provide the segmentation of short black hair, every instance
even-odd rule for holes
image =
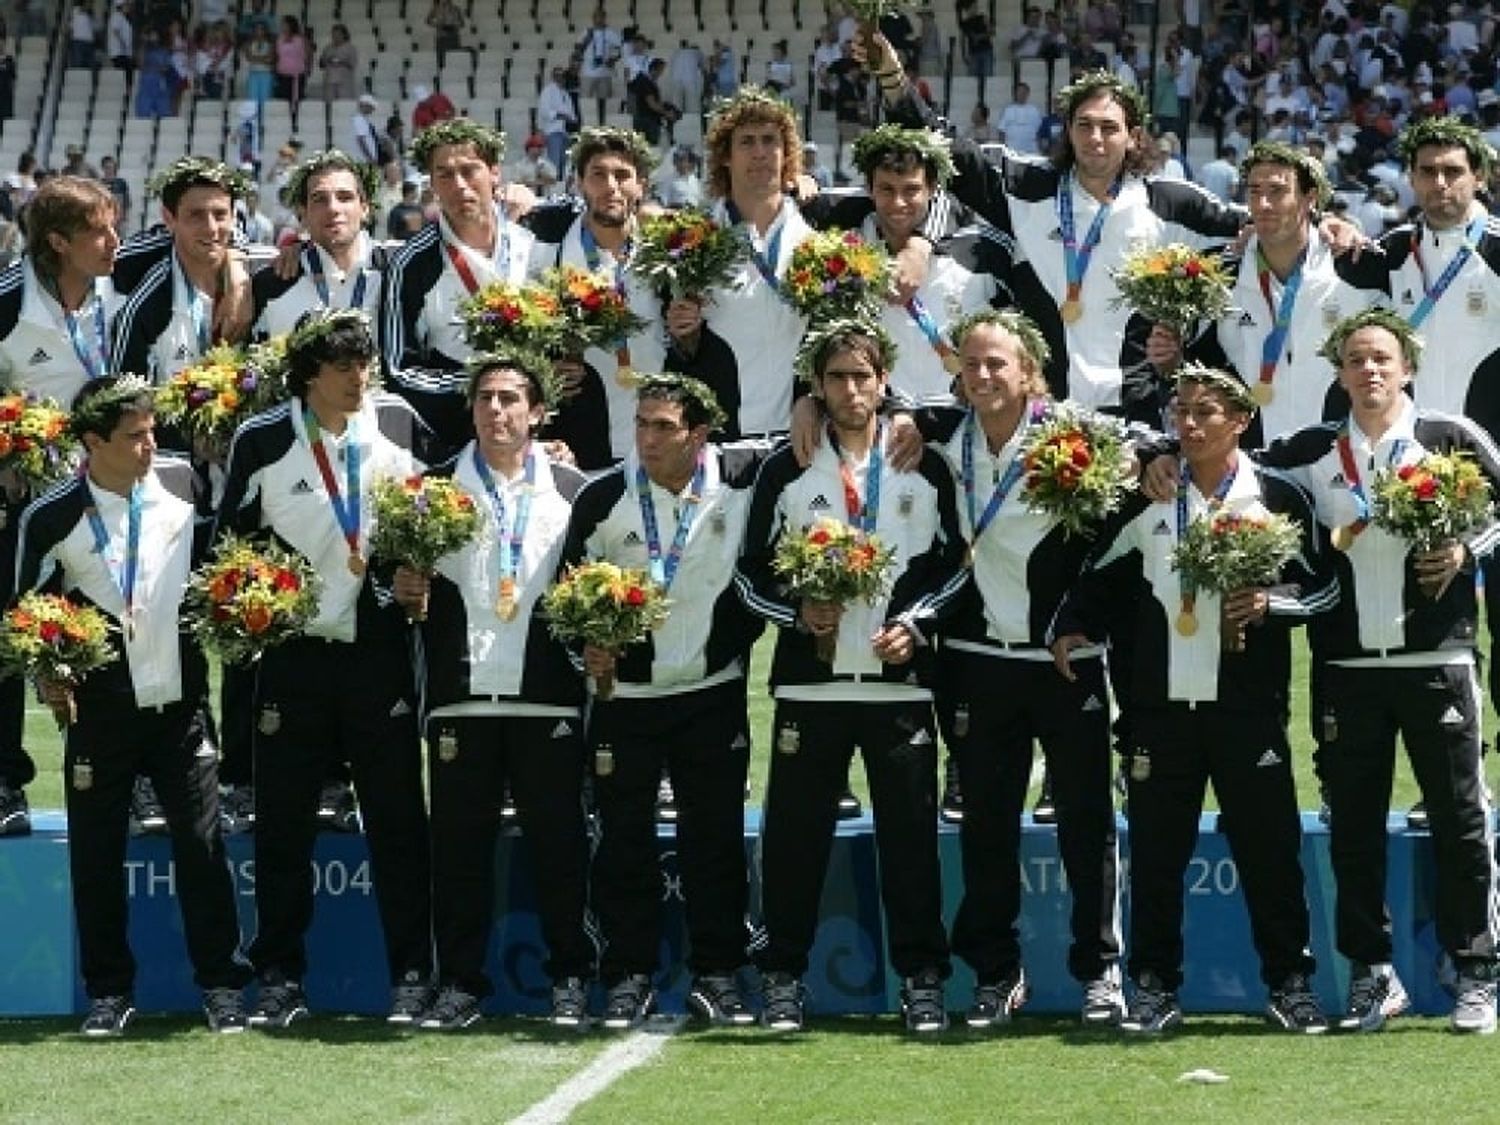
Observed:
[[[330,314],[317,309],[302,315],[288,339],[286,354],[286,380],[288,393],[300,398],[305,397],[308,385],[320,372],[324,364],[351,361],[367,365],[374,361],[378,353],[375,340],[367,319],[361,314],[350,315],[347,309]]]
[[[123,418],[128,413],[155,414],[155,394],[148,383],[138,375],[119,374],[100,377],[89,381],[77,392],[70,406],[69,428],[81,440],[85,434],[94,434],[108,441]]]

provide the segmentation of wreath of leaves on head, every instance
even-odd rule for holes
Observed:
[[[990,308],[984,308],[962,316],[949,326],[949,334],[955,349],[961,349],[965,338],[976,328],[986,325],[998,326],[1016,338],[1025,354],[1035,363],[1037,372],[1044,372],[1051,357],[1050,347],[1041,331],[1027,315],[1013,309],[1001,310]]]
[[[1225,371],[1189,360],[1178,368],[1175,381],[1178,392],[1186,385],[1196,385],[1221,394],[1233,408],[1248,414],[1254,414],[1258,407],[1249,387],[1238,378]]]
[[[1396,337],[1408,366],[1415,372],[1418,367],[1424,344],[1405,317],[1390,308],[1375,306],[1358,312],[1335,325],[1317,353],[1329,361],[1337,370],[1342,364],[1342,350],[1351,336],[1360,329],[1370,327],[1382,328]]]
[[[184,156],[174,161],[150,179],[147,186],[148,195],[164,198],[167,191],[181,185],[185,191],[189,187],[200,185],[216,186],[227,192],[234,200],[245,199],[256,188],[248,176],[220,161],[198,156]]]
[[[289,175],[285,190],[287,202],[297,208],[306,208],[308,185],[313,177],[332,170],[347,171],[353,174],[364,202],[372,203],[378,199],[382,184],[380,172],[376,166],[356,161],[339,149],[331,149],[315,153],[297,164]]]
[[[609,126],[589,126],[581,129],[568,153],[568,161],[573,168],[582,168],[579,154],[589,149],[595,150],[591,155],[624,151],[628,158],[644,178],[648,176],[660,165],[660,157],[644,136],[632,129]]]
[[[1478,129],[1464,123],[1454,116],[1424,118],[1408,126],[1398,137],[1397,146],[1404,167],[1409,170],[1414,167],[1418,150],[1425,146],[1460,147],[1468,154],[1471,166],[1481,180],[1487,179],[1495,163],[1496,152]]]
[[[155,388],[146,378],[135,374],[123,374],[116,377],[110,385],[101,388],[71,410],[68,423],[70,432],[81,440],[85,433],[99,434],[104,428],[104,420],[109,414],[118,412],[122,406],[132,406],[145,396],[154,398]]]
[[[910,155],[916,157],[933,175],[938,187],[945,186],[957,172],[952,158],[950,141],[940,133],[924,129],[911,129],[888,123],[879,126],[859,136],[853,144],[853,160],[856,167],[869,179],[885,154]]]
[[[302,316],[295,327],[286,337],[285,352],[289,366],[295,356],[315,346],[337,330],[357,323],[373,336],[370,317],[360,309],[350,308],[312,310]]]
[[[896,343],[879,321],[855,316],[834,318],[812,324],[804,335],[796,356],[794,365],[797,376],[810,385],[815,385],[817,376],[817,361],[826,348],[839,339],[851,336],[864,336],[875,342],[882,370],[888,373],[894,369],[897,353]]]
[[[1285,166],[1303,173],[1312,180],[1315,208],[1325,208],[1334,193],[1322,163],[1306,152],[1277,141],[1263,140],[1251,146],[1241,163],[1240,170],[1242,178],[1246,178],[1254,167],[1265,164],[1271,164]]]
[[[563,384],[550,359],[540,350],[515,346],[474,354],[465,363],[470,376],[470,386],[474,387],[474,379],[483,371],[502,367],[514,369],[532,377],[540,388],[544,409],[549,416],[559,408],[563,395]]]
[[[1056,103],[1065,121],[1069,121],[1080,105],[1101,93],[1108,93],[1127,108],[1127,117],[1135,117],[1139,126],[1145,128],[1150,124],[1151,116],[1145,98],[1132,86],[1126,84],[1117,76],[1103,69],[1083,73],[1070,84],[1062,88],[1056,96]]]
[[[716,134],[720,122],[732,121],[737,125],[742,111],[757,108],[773,118],[790,120],[795,131],[796,118],[788,102],[781,96],[756,84],[747,84],[740,87],[734,94],[716,99],[709,108],[709,135]]]
[[[666,395],[679,394],[693,400],[706,414],[710,430],[720,429],[727,420],[727,416],[711,388],[705,383],[693,377],[674,373],[637,373],[634,379],[635,390],[638,400]]]
[[[506,146],[505,133],[466,118],[456,118],[428,126],[416,135],[411,147],[413,161],[423,172],[430,172],[430,161],[436,150],[443,146],[473,145],[477,153],[488,163],[498,165],[503,158]]]

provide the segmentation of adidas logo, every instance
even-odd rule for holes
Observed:
[[[1242,313],[1239,321],[1240,327],[1253,327],[1255,324],[1254,316],[1247,311]]]
[[[1165,519],[1160,519],[1152,530],[1152,535],[1171,535],[1171,530]]]
[[[931,737],[925,729],[920,729],[913,734],[908,744],[914,747],[931,745],[932,741]]]
[[[1401,299],[1402,303],[1410,305],[1414,303],[1413,291],[1410,289],[1406,289],[1403,293]]]
[[[731,750],[742,750],[748,748],[748,741],[743,734],[737,734],[731,744]]]
[[[30,357],[29,364],[34,366],[51,362],[52,358],[43,348],[38,347]]]
[[[411,713],[411,708],[405,699],[399,699],[389,712],[389,717],[395,718],[407,715]]]
[[[1274,750],[1268,748],[1261,756],[1256,763],[1257,768],[1267,768],[1276,766],[1282,764],[1282,759],[1276,754]]]
[[[290,491],[294,495],[311,494],[313,490],[310,484],[304,479],[300,479],[292,487]]]
[[[819,494],[813,498],[809,504],[809,511],[813,512],[826,511],[830,509],[831,505],[825,496]]]
[[[1082,706],[1081,712],[1096,712],[1103,709],[1102,701],[1095,694],[1090,694]]]
[[[553,729],[551,733],[551,738],[558,739],[566,737],[573,733],[573,728],[565,719],[559,721]]]
[[[1063,242],[1063,236],[1060,228],[1054,228],[1047,236],[1049,240],[1057,242]]]
[[[1445,711],[1440,718],[1440,724],[1444,726],[1458,726],[1464,723],[1463,715],[1459,712],[1455,706],[1450,705]]]
[[[631,529],[626,535],[623,541],[624,545],[629,546],[640,546],[643,541],[638,533]]]
[[[186,344],[179,343],[174,354],[175,360],[186,360],[191,358],[189,350]]]
[[[1337,472],[1330,481],[1330,487],[1344,487],[1347,483],[1345,476],[1342,472]]]

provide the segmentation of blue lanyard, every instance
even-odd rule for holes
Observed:
[[[97,282],[90,287],[90,297],[94,305],[94,347],[89,347],[75,315],[64,310],[65,323],[73,348],[89,380],[96,379],[106,372],[108,365],[108,340],[103,308],[104,300],[98,292]]]
[[[837,458],[844,494],[846,516],[849,524],[866,534],[873,534],[877,525],[883,469],[883,451],[884,423],[877,425],[874,442],[871,447],[867,472],[865,501],[861,503],[857,486],[850,466],[845,462],[839,449],[836,437],[831,428],[829,432],[830,443]]]
[[[773,225],[775,229],[767,244],[767,253],[763,255],[754,248],[754,238],[749,239],[752,260],[765,283],[779,296],[786,299],[776,272],[779,261],[781,240],[785,229],[785,223],[779,218]],[[732,224],[740,224],[743,220],[737,207],[732,201],[726,201],[726,212]]]
[[[1414,329],[1420,327],[1456,276],[1477,249],[1477,245],[1484,232],[1485,218],[1480,216],[1471,221],[1465,232],[1463,246],[1453,256],[1434,284],[1428,286],[1426,269],[1421,259],[1419,231],[1413,231],[1411,245],[1412,255],[1422,276],[1424,296],[1408,318],[1409,324]]]
[[[1269,311],[1273,317],[1273,327],[1263,342],[1259,382],[1264,385],[1270,384],[1288,334],[1296,300],[1300,287],[1307,251],[1305,247],[1298,257],[1291,273],[1284,284],[1280,302],[1273,305],[1270,286],[1271,271],[1263,253],[1257,248],[1258,281]]]
[[[359,544],[361,513],[360,448],[353,418],[349,420],[346,432],[345,469],[345,487],[342,494],[322,440],[320,428],[312,409],[304,409],[304,420],[310,446],[329,497],[330,505],[350,551],[350,566],[353,571],[360,555]]]
[[[139,564],[142,512],[141,488],[137,483],[128,494],[125,556],[122,565],[118,571],[111,568],[107,552],[110,544],[110,536],[95,504],[90,504],[85,511],[95,542],[94,552],[98,554],[117,585],[125,605],[124,618],[128,631],[132,629],[131,622],[134,612],[134,597]]]
[[[659,530],[649,477],[643,467],[637,467],[636,486],[645,534],[652,578],[666,590],[670,589],[681,560],[698,506],[701,502],[706,473],[706,453],[700,450],[687,497],[680,507],[675,535],[666,556],[662,555]]]
[[[950,343],[946,340],[931,313],[919,296],[914,294],[906,304],[907,310],[935,352],[946,361],[956,354]]]
[[[514,520],[507,531],[507,510],[504,498],[476,443],[472,454],[475,471],[487,493],[497,525],[497,534],[504,548],[500,553],[499,566],[501,579],[516,579],[520,570],[525,532],[528,524],[535,479],[535,460],[533,451],[528,447],[524,463],[524,485],[517,500]]]
[[[208,352],[212,344],[210,323],[202,308],[203,296],[190,279],[178,258],[177,266],[183,280],[185,296],[188,306],[199,358]]]
[[[1350,434],[1350,422],[1347,416],[1339,428],[1336,444],[1346,484],[1355,502],[1361,531],[1370,518],[1370,506],[1353,449]],[[1405,438],[1393,439],[1387,462],[1388,467],[1393,468],[1399,464],[1409,443]]]
[[[306,251],[309,274],[316,289],[323,308],[332,310],[333,302],[319,255],[315,246],[309,245]],[[362,310],[366,290],[367,276],[363,268],[355,266],[356,278],[348,309]]]
[[[1121,186],[1121,178],[1116,178],[1096,213],[1082,244],[1078,244],[1073,207],[1072,191],[1073,179],[1071,173],[1064,173],[1060,180],[1056,198],[1057,210],[1062,237],[1069,299],[1077,300],[1091,260],[1091,256],[1101,237],[1102,229]]]
[[[589,271],[596,273],[602,269],[602,258],[597,240],[586,224],[580,224],[580,241]],[[626,264],[632,252],[633,240],[627,239],[618,254],[613,255],[614,262],[613,271],[615,287],[623,297],[626,293]]]
[[[977,485],[975,469],[975,448],[979,427],[975,412],[971,409],[967,415],[962,443],[962,479],[971,529],[971,543],[976,543],[996,516],[1008,494],[1023,475],[1024,467],[1019,447],[992,492],[982,514],[977,514]],[[1025,432],[1036,418],[1040,404],[1033,404],[1022,416],[1021,427],[1023,444]]]

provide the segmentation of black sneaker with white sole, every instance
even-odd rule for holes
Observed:
[[[588,1012],[588,999],[585,981],[578,977],[559,978],[553,985],[550,1023],[555,1027],[579,1030],[588,1028],[591,1022]]]
[[[996,982],[976,983],[972,1005],[964,1019],[968,1027],[978,1029],[985,1029],[1009,1022],[1013,1016],[1026,1002],[1029,997],[1029,987],[1023,970],[1018,969],[1014,975],[1007,976]]]
[[[862,805],[859,799],[847,786],[837,799],[837,816],[839,820],[855,819],[860,817],[863,813]]]
[[[1351,967],[1351,978],[1346,1009],[1338,1024],[1340,1030],[1373,1032],[1381,1029],[1386,1021],[1406,1010],[1410,1003],[1409,995],[1390,964],[1365,965],[1356,964]]]
[[[1495,982],[1461,974],[1457,981],[1457,993],[1454,1007],[1450,1020],[1452,1030],[1459,1033],[1485,1035],[1494,1034],[1497,1024],[1497,987]]]
[[[958,766],[955,757],[950,753],[945,760],[945,773],[944,786],[940,808],[940,817],[946,824],[962,824],[964,813]]]
[[[479,1022],[482,1017],[480,998],[456,986],[451,985],[441,989],[436,998],[421,1016],[416,1025],[423,1030],[451,1032],[465,1030]]]
[[[1053,794],[1053,783],[1050,770],[1044,770],[1037,799],[1032,811],[1033,823],[1038,824],[1055,824],[1057,815]]]
[[[768,972],[763,975],[762,990],[762,1008],[761,1023],[769,1030],[780,1032],[799,1032],[803,1029],[805,1020],[803,987],[800,980],[792,974],[783,972]]]
[[[320,830],[352,834],[359,832],[361,827],[352,785],[342,781],[332,781],[324,784],[320,792],[317,814],[317,823]]]
[[[27,798],[22,790],[0,782],[0,837],[28,835],[32,829]]]
[[[203,1010],[209,1031],[222,1034],[244,1033],[248,1026],[248,1020],[243,1001],[242,990],[237,988],[221,987],[205,989],[203,995]]]
[[[903,1020],[907,1031],[919,1035],[936,1034],[946,1029],[948,1025],[942,976],[935,970],[925,970],[903,981],[900,997]]]
[[[604,1028],[611,1030],[627,1030],[640,1026],[650,1013],[655,1001],[655,992],[649,977],[642,974],[632,974],[612,985],[607,992],[604,1016],[602,1022]]]
[[[128,821],[131,836],[154,835],[165,835],[168,830],[166,816],[150,779],[142,776],[136,778],[133,788]]]
[[[219,804],[221,830],[224,835],[238,835],[252,831],[255,823],[254,802],[254,790],[252,785],[243,784],[227,786],[221,792]]]
[[[304,992],[299,983],[277,976],[264,978],[260,984],[257,1001],[248,1018],[251,1027],[269,1030],[284,1030],[308,1017],[309,1013]]]
[[[433,986],[419,971],[410,970],[392,987],[391,1002],[387,1022],[398,1025],[415,1025],[422,1020],[433,1000]]]
[[[1125,1000],[1118,965],[1112,965],[1097,977],[1084,983],[1083,988],[1084,995],[1081,1010],[1081,1019],[1084,1024],[1094,1026],[1113,1025],[1119,1023],[1126,1009]]]
[[[744,1001],[734,976],[730,974],[704,974],[695,978],[687,999],[687,1005],[693,1013],[713,1024],[727,1026],[743,1026],[755,1023],[754,1015]]]
[[[1274,1025],[1291,1032],[1301,1034],[1323,1034],[1329,1030],[1328,1020],[1305,975],[1292,973],[1278,987],[1270,991],[1266,1012],[1267,1019]]]
[[[1136,982],[1132,997],[1124,1015],[1119,1023],[1120,1030],[1128,1034],[1149,1036],[1161,1034],[1179,1025],[1184,1017],[1176,992],[1168,988],[1156,975],[1148,971],[1142,973]]]
[[[669,774],[664,771],[660,777],[656,805],[656,817],[659,822],[663,823],[676,824],[678,817],[678,811],[673,784]]]
[[[117,1037],[122,1036],[136,1014],[131,997],[120,995],[92,998],[90,1009],[80,1029],[82,1035],[89,1037]]]

